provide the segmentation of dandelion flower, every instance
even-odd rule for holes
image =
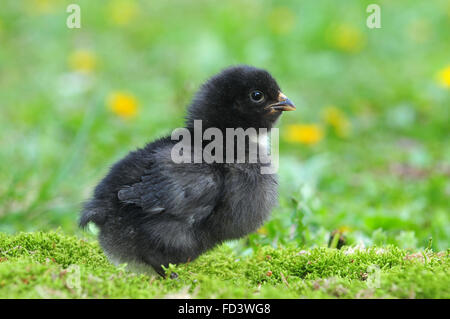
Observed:
[[[264,226],[260,227],[257,231],[257,233],[263,235],[267,235],[268,233],[267,228]]]
[[[349,226],[343,225],[344,226],[340,226],[337,230],[341,233],[347,233],[351,231],[353,229]]]
[[[286,139],[291,142],[295,142],[308,145],[312,145],[316,144],[322,140],[323,136],[323,131],[320,126],[313,124],[296,124],[294,125],[289,125],[287,128],[287,135]]]
[[[329,106],[324,109],[322,113],[322,117],[325,123],[333,128],[335,133],[340,137],[346,137],[350,134],[351,128],[350,122],[344,113],[338,108],[334,106]]]
[[[114,24],[123,26],[128,24],[135,19],[138,14],[139,10],[137,3],[133,0],[115,0],[110,2],[108,9],[109,17],[110,15],[111,20]]]
[[[334,29],[331,32],[331,40],[333,45],[338,49],[345,52],[352,53],[356,53],[362,50],[365,45],[366,39],[364,35],[361,31],[354,27],[346,24],[343,24]]]
[[[110,110],[114,113],[120,117],[125,118],[130,118],[135,116],[137,112],[137,99],[133,96],[129,94],[122,92],[115,92],[109,95],[107,100],[107,104]]]
[[[271,11],[268,18],[268,23],[270,30],[276,34],[285,34],[290,32],[293,28],[295,24],[295,16],[293,12],[289,8],[285,7],[278,7]]]
[[[446,67],[438,72],[438,83],[442,86],[446,88],[450,88],[450,65]]]
[[[26,6],[27,12],[34,15],[39,14],[45,14],[54,13],[57,9],[57,7],[61,5],[61,1],[51,0],[33,0]]]
[[[68,61],[69,65],[72,70],[77,71],[83,73],[89,73],[93,71],[96,67],[97,65],[97,59],[96,55],[92,52],[88,50],[84,49],[81,49],[74,52],[69,56]]]

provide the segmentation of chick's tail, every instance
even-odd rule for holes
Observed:
[[[101,201],[95,199],[89,202],[84,205],[84,209],[82,210],[81,215],[79,221],[79,227],[84,228],[91,222],[95,223],[98,226],[102,225],[105,223],[108,213],[109,209],[107,204]]]

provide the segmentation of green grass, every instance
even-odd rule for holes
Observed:
[[[73,0],[2,1],[0,18],[0,232],[11,235],[20,232],[52,231],[59,228],[66,234],[93,240],[95,231],[81,232],[75,223],[82,204],[112,164],[130,151],[182,125],[185,108],[200,84],[211,75],[232,64],[245,63],[268,69],[275,77],[284,91],[297,105],[297,111],[286,114],[280,121],[280,205],[274,210],[271,218],[258,233],[227,245],[238,258],[255,258],[264,250],[290,246],[313,251],[327,247],[333,231],[340,230],[346,244],[385,247],[422,251],[428,247],[436,251],[446,251],[450,246],[450,216],[448,200],[450,192],[450,120],[450,89],[439,80],[439,73],[450,66],[450,7],[448,1],[396,1],[380,0],[382,28],[371,30],[366,27],[368,1],[353,0],[342,3],[333,0],[303,1],[182,1],[175,4],[166,1],[114,0],[107,3],[79,0],[82,17],[82,29],[66,29],[66,8]],[[124,119],[109,110],[106,102],[111,92],[126,91],[138,100],[137,117]],[[312,124],[323,129],[323,139],[312,145],[290,142],[289,125]],[[344,136],[322,116],[329,105],[334,105],[349,124],[350,131]],[[96,62],[86,74],[69,62],[79,50],[90,52]],[[284,294],[284,285],[268,280],[275,285],[261,288],[264,294]],[[416,274],[412,269],[403,279],[409,283]],[[8,261],[1,267],[16,267]],[[181,289],[182,284],[177,281],[171,284]],[[33,270],[47,271],[42,265]]]
[[[428,250],[415,254],[393,246],[358,250],[319,248],[303,250],[293,247],[276,249],[269,247],[259,247],[251,257],[237,257],[227,245],[223,245],[204,255],[192,263],[169,267],[167,273],[177,272],[178,277],[174,279],[165,279],[129,272],[123,267],[116,268],[109,263],[96,243],[53,232],[47,233],[19,233],[14,236],[0,235],[0,298],[172,298],[176,297],[195,298],[450,298],[450,278],[448,271],[450,264],[448,252],[434,253]]]

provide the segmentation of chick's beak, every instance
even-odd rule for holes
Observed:
[[[283,111],[292,111],[296,110],[296,108],[292,101],[288,98],[282,93],[280,91],[278,98],[278,102],[275,103],[271,105],[270,106],[272,110]]]

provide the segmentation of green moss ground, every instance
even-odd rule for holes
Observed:
[[[450,298],[449,256],[448,252],[435,253],[428,250],[417,253],[390,246],[381,248],[372,247],[367,249],[345,248],[341,250],[325,248],[302,250],[295,248],[282,248],[260,247],[251,256],[237,257],[227,245],[223,245],[188,264],[169,267],[168,272],[176,272],[179,278],[163,279],[130,272],[121,267],[115,267],[109,263],[96,242],[88,241],[56,232],[37,232],[12,235],[0,234],[0,298],[174,298],[178,297],[197,298]]]

